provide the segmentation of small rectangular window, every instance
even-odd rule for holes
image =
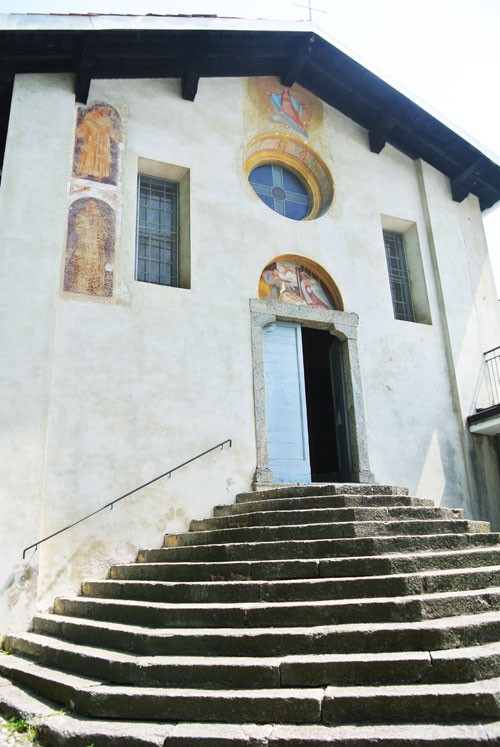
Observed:
[[[136,259],[136,279],[145,282],[178,287],[179,283],[179,186],[176,182],[139,173],[138,182],[138,201]]]
[[[394,231],[384,230],[383,233],[390,284],[395,319],[415,322],[416,318],[413,304],[410,280],[406,255],[405,244],[403,234]]]

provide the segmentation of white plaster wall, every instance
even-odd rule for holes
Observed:
[[[22,562],[22,549],[39,533],[44,496],[45,452],[61,255],[64,228],[61,220],[66,204],[66,190],[74,111],[71,94],[72,79],[61,75],[40,76],[33,75],[16,77],[0,196],[0,347],[2,353],[0,372],[0,505],[1,509],[0,616],[2,631],[11,624],[13,617],[21,625],[27,624],[32,614],[37,588],[38,561],[28,564]]]
[[[429,165],[423,165],[424,187],[428,202],[434,243],[436,248],[439,276],[443,291],[444,314],[449,332],[452,354],[455,361],[461,409],[466,415],[474,411],[481,355],[485,351],[497,345],[500,331],[499,322],[499,306],[496,296],[489,255],[477,199],[471,195],[460,204],[449,200],[449,185],[443,176]]]
[[[83,576],[104,575],[111,561],[133,559],[139,547],[161,545],[163,533],[187,529],[190,519],[209,515],[213,504],[232,501],[236,492],[249,488],[255,467],[255,453],[249,299],[256,296],[259,276],[266,264],[279,254],[302,254],[321,264],[338,283],[347,310],[360,316],[359,352],[363,381],[371,467],[377,481],[403,484],[440,502],[471,507],[463,456],[463,437],[453,411],[443,328],[418,171],[414,163],[388,146],[380,155],[370,154],[365,130],[326,106],[323,130],[311,141],[333,172],[337,190],[332,208],[319,220],[304,223],[288,220],[267,209],[251,189],[241,168],[244,148],[257,133],[245,119],[246,82],[233,79],[201,80],[195,103],[181,100],[179,81],[92,81],[89,103],[104,101],[118,109],[124,124],[121,232],[116,248],[115,299],[105,300],[60,293],[67,214],[67,186],[73,137],[74,98],[71,80],[58,76],[25,76],[17,80],[0,202],[2,213],[2,298],[11,321],[3,349],[8,351],[2,391],[7,419],[2,509],[9,518],[5,581],[40,570],[37,606],[49,607],[55,595],[75,591]],[[191,290],[134,282],[135,222],[137,165],[140,157],[189,168],[191,191]],[[488,270],[481,271],[486,246],[476,237],[480,219],[475,203],[458,207],[450,201],[448,181],[431,172],[427,198],[432,205],[431,228],[440,244],[440,263],[452,279],[457,237],[461,237],[461,253],[472,243],[475,295],[465,298],[452,337],[457,348],[468,327],[465,318],[476,322],[479,295],[490,293]],[[415,324],[394,320],[379,216],[385,214],[417,223],[433,325]],[[217,452],[44,545],[25,565],[18,562],[22,546],[65,525],[224,438],[234,439],[233,449]],[[468,369],[457,375],[462,396],[469,401]],[[18,606],[16,618],[2,617],[2,628],[23,624]],[[20,603],[25,614],[34,611],[35,582],[29,599]],[[485,336],[474,348],[472,368],[478,367]],[[487,325],[491,324],[493,305],[488,301]]]
[[[347,310],[358,312],[360,319],[359,353],[363,380],[371,467],[377,481],[407,484],[413,493],[430,495],[436,502],[469,507],[467,484],[456,423],[449,417],[452,406],[444,346],[416,167],[412,161],[387,145],[380,155],[369,152],[366,132],[336,112],[330,111],[332,163],[337,185],[336,201],[332,209],[331,238],[335,253],[335,264],[329,267],[343,294]],[[416,222],[433,324],[417,324],[394,319],[382,237],[381,214]]]
[[[481,394],[483,379],[483,352],[497,346],[500,338],[500,306],[496,298],[496,293],[478,201],[471,195],[458,205],[448,199],[449,186],[441,174],[426,164],[422,164],[422,192],[428,206],[428,227],[435,249],[435,272],[440,288],[440,312],[450,367],[453,373],[451,381],[454,411],[462,441],[463,462],[467,465],[471,510],[475,514],[491,520],[495,527],[500,526],[500,486],[498,453],[489,439],[470,435],[466,426],[466,417],[474,412],[477,404],[481,405]]]

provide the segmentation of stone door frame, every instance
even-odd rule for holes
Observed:
[[[358,325],[359,319],[357,314],[342,311],[321,309],[303,305],[293,305],[287,303],[255,299],[250,299],[255,424],[257,461],[254,479],[254,488],[275,485],[273,474],[269,467],[268,452],[268,439],[265,388],[263,338],[262,332],[265,327],[278,321],[296,322],[306,327],[326,330],[342,342],[342,356],[344,368],[346,395],[346,406],[348,414],[352,459],[352,469],[351,478],[353,482],[374,482],[369,463],[364,405],[357,342]]]

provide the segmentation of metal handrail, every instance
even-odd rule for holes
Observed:
[[[35,548],[37,550],[39,545],[83,522],[102,511],[108,508],[112,509],[115,504],[159,480],[167,476],[170,478],[172,473],[213,451],[219,448],[223,450],[225,445],[228,444],[231,449],[232,445],[232,439],[227,439],[212,447],[156,477],[141,485],[112,501],[104,505],[100,508],[82,518],[27,547],[23,551],[23,560],[28,550]]]

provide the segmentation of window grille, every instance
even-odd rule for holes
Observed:
[[[177,183],[160,178],[139,174],[138,183],[137,249],[136,256],[136,279],[140,281],[177,287],[179,283],[178,253],[178,212],[179,196]]]
[[[403,234],[392,231],[384,230],[383,232],[387,263],[393,306],[395,319],[416,322],[411,292],[410,278],[407,264],[405,247]]]

